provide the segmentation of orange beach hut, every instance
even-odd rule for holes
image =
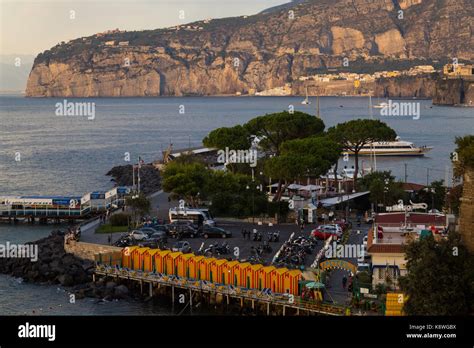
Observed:
[[[143,248],[138,248],[133,250],[131,254],[132,256],[132,269],[137,270],[143,270],[144,258],[144,253],[150,248],[145,247]]]
[[[171,252],[168,250],[160,250],[159,252],[155,254],[154,260],[155,266],[155,272],[165,274],[165,256]]]
[[[189,278],[189,264],[194,255],[192,254],[182,254],[177,257],[176,261],[177,269],[177,276],[185,278]]]
[[[240,263],[235,266],[234,269],[234,284],[232,285],[248,288],[250,287],[250,269],[252,265],[247,262],[243,262],[245,263]]]
[[[279,293],[284,293],[284,276],[287,271],[288,273],[288,268],[278,268],[272,271],[272,281],[271,288],[272,292]]]
[[[188,266],[189,274],[188,278],[196,280],[200,280],[200,270],[199,266],[202,259],[203,261],[204,257],[205,256],[194,256],[194,255],[189,259]]]
[[[131,269],[132,267],[132,253],[134,250],[140,248],[137,246],[133,246],[131,247],[127,247],[122,249],[122,267]]]
[[[292,294],[296,296],[298,295],[298,291],[299,289],[298,284],[302,276],[302,274],[300,270],[291,270],[287,272],[283,275],[284,281],[284,292],[286,292]]]
[[[199,274],[200,280],[210,281],[211,266],[212,262],[216,261],[216,259],[214,258],[203,258],[199,263]]]
[[[234,285],[234,278],[235,268],[239,263],[240,262],[233,260],[235,261],[229,261],[223,265],[223,269],[222,270],[224,277],[224,284],[227,285]]]
[[[254,289],[258,289],[259,283],[259,270],[264,266],[260,264],[255,264],[250,267],[249,273],[247,276],[251,275],[250,276],[250,283],[249,288]]]
[[[258,285],[258,289],[261,290],[265,288],[272,288],[272,272],[277,268],[273,266],[265,266],[267,267],[263,267],[258,270],[259,280]]]
[[[155,261],[154,263],[155,254],[159,253],[161,251],[158,249],[150,249],[144,252],[144,265],[143,270],[146,272],[151,272],[155,271]]]
[[[214,283],[225,284],[224,266],[228,261],[224,259],[217,259],[211,263],[210,275],[209,280],[210,281]]]
[[[178,257],[183,254],[180,252],[170,252],[172,253],[168,253],[165,257],[165,273],[168,275],[177,275],[177,261]]]

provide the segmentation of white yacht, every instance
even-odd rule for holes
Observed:
[[[384,108],[389,107],[389,104],[385,102],[381,102],[383,103],[380,103],[373,105],[373,108],[380,108],[380,109]]]
[[[308,89],[306,86],[306,96],[305,100],[302,101],[301,104],[306,105],[308,105],[312,103],[309,100],[308,93]]]
[[[412,143],[413,142],[404,141],[397,137],[395,141],[381,142],[374,142],[370,144],[365,145],[359,153],[359,155],[366,156],[372,155],[381,156],[422,156],[433,148],[428,146],[423,146],[419,147]],[[350,151],[348,152],[351,156],[354,153]]]

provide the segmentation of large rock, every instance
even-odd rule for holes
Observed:
[[[129,292],[128,288],[124,285],[120,285],[116,287],[114,291],[114,294],[116,298],[125,298],[127,297]]]

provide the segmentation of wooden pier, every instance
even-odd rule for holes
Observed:
[[[287,315],[323,315],[340,316],[348,314],[346,307],[314,302],[306,301],[297,296],[281,294],[268,294],[258,290],[222,285],[212,283],[204,281],[199,281],[154,273],[130,270],[121,268],[98,264],[95,270],[94,279],[95,282],[97,276],[109,277],[119,280],[123,280],[135,282],[140,285],[141,292],[148,291],[150,297],[153,297],[156,289],[161,289],[166,288],[171,291],[171,301],[173,308],[179,291],[179,295],[184,294],[189,294],[187,301],[192,312],[193,298],[207,298],[208,302],[216,305],[220,304],[229,306],[230,304],[238,305],[242,308],[251,308],[255,313],[269,315],[280,313],[284,316]],[[259,311],[258,308],[263,309]]]

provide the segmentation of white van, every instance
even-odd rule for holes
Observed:
[[[208,209],[190,208],[169,208],[169,218],[170,222],[179,221],[191,221],[198,226],[202,222],[202,225],[211,226],[215,226],[215,222],[211,214]]]

